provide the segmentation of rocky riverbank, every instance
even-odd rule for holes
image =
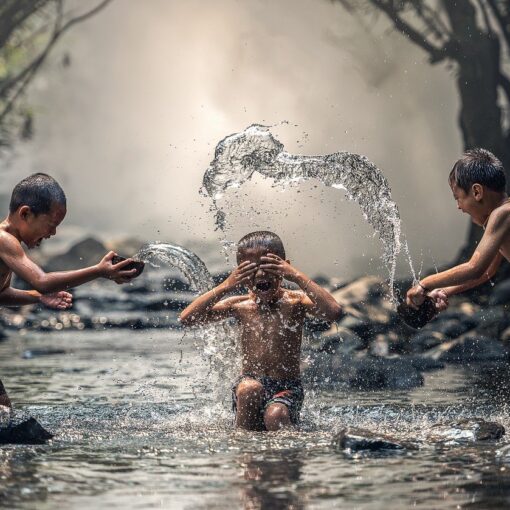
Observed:
[[[334,385],[340,384],[363,390],[382,389],[408,389],[423,384],[423,371],[442,369],[446,363],[469,364],[506,362],[510,354],[510,313],[510,280],[503,280],[492,288],[490,294],[484,298],[453,297],[449,308],[420,330],[415,330],[402,322],[388,298],[388,288],[381,278],[366,276],[350,282],[331,281],[320,277],[317,282],[331,290],[336,299],[343,304],[348,313],[344,319],[333,325],[315,320],[307,320],[302,373],[309,384]],[[74,306],[69,312],[58,313],[39,307],[27,307],[17,310],[2,309],[0,317],[0,334],[2,338],[27,334],[34,330],[48,331],[120,328],[140,329],[153,328],[179,328],[178,313],[196,296],[181,274],[171,268],[148,268],[140,277],[128,285],[118,286],[108,281],[97,281],[74,290]],[[72,246],[65,252],[41,262],[47,270],[84,266],[96,262],[108,247],[94,239],[86,239]],[[137,243],[131,239],[126,245],[114,247],[124,256],[136,250]],[[404,290],[410,282],[397,282],[397,286]],[[225,277],[225,273],[216,273],[215,278],[218,282]],[[27,357],[41,355],[35,352],[25,353]]]

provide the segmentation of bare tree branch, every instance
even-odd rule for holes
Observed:
[[[393,23],[395,27],[408,37],[413,42],[427,52],[430,56],[430,63],[436,63],[448,58],[454,58],[451,45],[449,41],[441,47],[436,46],[427,39],[427,37],[409,24],[402,18],[391,0],[387,1],[381,0],[371,0],[373,4],[381,10]]]
[[[0,96],[7,94],[10,89],[17,86],[17,90],[7,102],[4,107],[0,112],[0,125],[12,109],[15,102],[24,91],[33,78],[35,74],[44,62],[53,47],[63,34],[74,25],[84,21],[93,16],[106,7],[112,0],[103,0],[97,6],[83,14],[77,16],[68,20],[65,24],[61,25],[63,16],[63,0],[59,0],[57,7],[57,14],[53,33],[43,51],[19,73],[5,84],[0,90]]]

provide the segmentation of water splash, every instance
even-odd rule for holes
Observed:
[[[214,394],[219,395],[229,394],[225,390],[231,383],[236,374],[238,357],[237,347],[238,330],[232,323],[224,322],[198,328],[195,332],[195,344],[202,357],[208,362],[210,369],[206,377],[202,379],[203,385],[214,388]],[[198,293],[202,294],[213,288],[215,284],[212,276],[204,262],[193,252],[181,246],[168,243],[147,243],[134,255],[134,259],[150,263],[153,267],[160,267],[160,263],[178,269],[187,280],[191,288]],[[215,379],[211,386],[210,382],[211,378]]]
[[[342,152],[321,156],[292,155],[284,151],[284,146],[271,133],[268,127],[255,124],[241,132],[228,136],[217,144],[214,158],[204,175],[202,193],[212,198],[217,228],[225,232],[227,224],[225,211],[217,204],[225,191],[230,188],[239,188],[257,172],[266,177],[272,178],[276,185],[286,187],[314,178],[326,186],[343,190],[349,199],[355,201],[360,207],[364,217],[377,233],[383,245],[383,261],[388,270],[390,283],[391,298],[394,299],[393,288],[397,258],[403,247],[400,218],[397,206],[391,197],[391,190],[386,179],[380,170],[364,156],[347,152]],[[408,259],[413,277],[414,273],[409,257]]]

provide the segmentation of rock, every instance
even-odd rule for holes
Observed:
[[[442,369],[446,366],[443,362],[430,358],[422,356],[407,356],[406,358],[414,368],[420,372]]]
[[[427,330],[423,330],[414,335],[410,340],[410,348],[411,352],[417,353],[421,353],[426,351],[446,341],[446,338],[444,334],[438,332]]]
[[[321,337],[321,343],[317,350],[320,352],[325,352],[331,354],[338,353],[349,354],[355,351],[360,350],[366,347],[365,343],[358,335],[348,328],[335,326]]]
[[[94,238],[89,237],[72,246],[66,253],[60,254],[50,258],[44,266],[47,271],[61,271],[70,270],[97,264],[108,251],[102,243]]]
[[[489,299],[488,303],[490,306],[507,304],[510,303],[510,278],[495,285],[492,290]]]
[[[495,338],[499,338],[503,331],[510,326],[510,313],[502,307],[496,306],[495,307],[482,309],[475,313],[472,318],[478,322],[476,330],[480,335]]]
[[[119,254],[130,257],[136,254],[145,243],[141,240],[137,238],[133,237],[127,237],[113,240],[106,243],[107,249],[114,251]]]
[[[333,441],[333,445],[337,448],[351,452],[366,451],[375,452],[390,451],[417,450],[416,446],[410,443],[401,441],[393,437],[383,434],[375,433],[364,429],[347,427],[343,429],[334,436]]]
[[[338,366],[335,362],[337,358],[334,357],[332,363],[332,380],[345,381],[350,387],[362,390],[374,390],[387,389],[400,390],[413,388],[423,385],[424,379],[420,372],[414,367],[410,361],[403,357],[387,358],[366,356],[366,358],[352,360],[342,363]]]
[[[11,423],[6,427],[0,428],[0,444],[43,444],[54,436],[54,435],[47,431],[33,418],[29,418],[16,424]]]
[[[388,287],[382,279],[375,276],[366,276],[356,280],[350,284],[333,293],[333,295],[338,302],[342,304],[365,303],[380,299],[388,293]]]
[[[457,319],[451,319],[439,322],[435,325],[434,330],[442,334],[451,339],[456,338],[460,336],[473,328],[472,322],[463,322]]]
[[[167,276],[163,278],[162,289],[165,291],[190,291],[190,285],[182,279],[176,276]]]
[[[505,429],[500,423],[486,421],[480,418],[467,418],[446,423],[440,423],[432,426],[430,432],[427,437],[429,441],[438,442],[446,442],[450,441],[461,442],[472,442],[476,441],[499,440],[505,433]]]
[[[22,359],[31,359],[36,357],[47,356],[55,355],[66,354],[66,351],[62,349],[55,349],[49,348],[47,349],[33,349],[24,351],[22,355]]]
[[[416,329],[420,329],[435,318],[438,313],[434,301],[430,298],[426,296],[425,300],[419,308],[415,309],[407,305],[405,301],[400,303],[397,309],[398,316],[402,320],[409,326]]]
[[[509,353],[507,347],[497,340],[482,336],[470,332],[456,339],[444,343],[425,353],[425,356],[442,362],[453,363],[461,363],[482,362],[507,360]]]

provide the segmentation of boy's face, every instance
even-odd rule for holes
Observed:
[[[29,206],[23,206],[17,211],[21,219],[20,233],[23,241],[29,249],[40,246],[43,240],[51,237],[56,234],[56,230],[66,215],[66,209],[64,206],[54,203],[49,212],[37,215],[32,212]]]
[[[271,252],[271,251],[264,247],[256,247],[242,250],[239,255],[239,263],[247,261],[257,264],[257,269],[250,284],[249,289],[260,301],[265,302],[271,301],[278,296],[282,280],[282,277],[267,272],[260,268],[260,266],[263,262],[259,259]]]
[[[475,184],[466,192],[454,182],[451,185],[453,196],[457,204],[457,208],[463,212],[470,215],[474,223],[481,226],[485,223],[486,217],[480,207],[481,203],[480,202],[483,195],[483,190],[481,185]]]

